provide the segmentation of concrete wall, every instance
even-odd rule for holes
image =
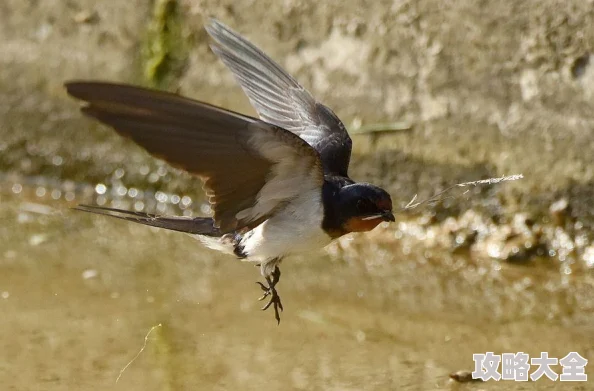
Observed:
[[[315,96],[334,109],[346,124],[404,121],[412,126],[410,132],[371,136],[355,136],[354,178],[377,177],[404,203],[417,191],[429,193],[436,184],[457,180],[471,180],[481,176],[523,173],[527,179],[507,186],[522,205],[537,200],[542,207],[565,195],[580,214],[593,213],[594,147],[592,100],[594,93],[594,2],[583,0],[474,1],[470,0],[358,1],[232,1],[196,0],[114,1],[4,0],[0,6],[0,111],[2,163],[4,169],[32,174],[44,171],[52,154],[65,156],[65,163],[57,175],[76,177],[75,162],[87,162],[87,178],[100,177],[117,165],[132,165],[120,141],[104,129],[83,132],[76,108],[65,96],[61,83],[77,77],[139,83],[180,90],[182,94],[248,113],[254,113],[230,75],[208,50],[206,35],[202,28],[205,15],[214,16],[248,37],[292,72]],[[31,164],[23,166],[19,149],[26,145]],[[99,169],[93,162],[102,161]]]

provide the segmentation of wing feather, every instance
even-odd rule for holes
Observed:
[[[319,152],[326,173],[347,176],[352,146],[352,142],[343,124],[329,108],[316,101],[309,92],[275,62],[249,41],[220,22],[213,19],[205,28],[214,41],[211,46],[212,50],[226,65],[232,72],[262,120],[288,130],[299,136]]]
[[[202,178],[209,200],[213,206],[215,226],[222,234],[246,227],[253,227],[266,219],[280,206],[298,196],[301,192],[322,187],[323,173],[318,153],[299,137],[274,125],[173,94],[126,85],[95,82],[70,82],[65,85],[69,94],[86,102],[82,109],[84,113],[112,127],[120,134],[130,138],[149,152],[173,165],[186,170]]]

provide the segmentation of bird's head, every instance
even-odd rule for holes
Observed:
[[[376,186],[365,183],[355,183],[341,188],[338,195],[340,205],[342,229],[348,232],[359,232],[370,231],[383,221],[394,222],[395,218],[392,211],[392,201],[390,195],[384,190]]]

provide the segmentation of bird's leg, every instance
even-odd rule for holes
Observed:
[[[276,288],[276,284],[279,282],[281,273],[279,267],[275,266],[274,270],[270,275],[266,275],[265,278],[268,286],[267,286],[260,282],[257,282],[260,286],[264,293],[262,297],[258,299],[263,301],[267,296],[271,296],[269,301],[261,310],[267,310],[272,304],[275,312],[275,318],[279,324],[280,322],[279,308],[282,313],[283,309],[282,303],[280,297],[277,292]]]

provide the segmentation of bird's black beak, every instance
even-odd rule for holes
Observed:
[[[383,220],[389,222],[393,222],[395,221],[395,217],[392,212],[393,211],[383,211],[381,217],[382,215]]]

